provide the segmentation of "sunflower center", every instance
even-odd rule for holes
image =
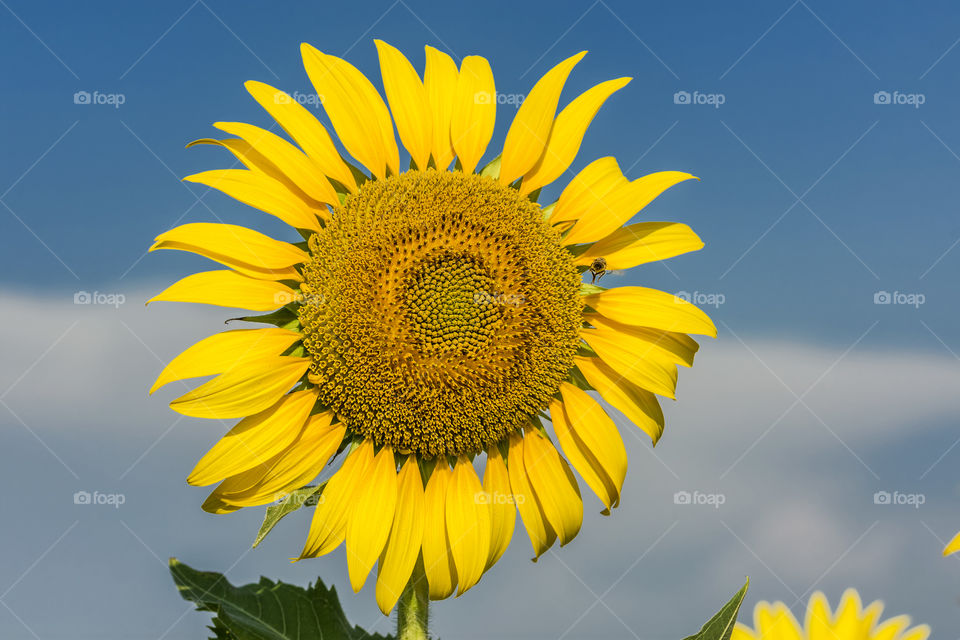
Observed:
[[[382,444],[430,458],[440,455],[475,454],[520,428],[534,413],[545,408],[572,366],[582,324],[578,272],[556,232],[544,222],[540,207],[487,177],[429,170],[368,182],[336,209],[330,222],[310,239],[311,262],[304,268],[304,300],[299,313],[306,347],[313,359],[309,378],[318,388],[321,402],[332,408],[351,429]]]

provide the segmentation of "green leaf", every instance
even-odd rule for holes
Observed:
[[[305,588],[274,581],[262,577],[258,583],[235,587],[220,573],[197,571],[171,557],[170,570],[181,596],[186,600],[194,603],[199,611],[213,612],[215,616],[213,630],[219,640],[389,640],[392,636],[369,634],[359,627],[351,626],[346,618],[333,587],[327,589],[321,581]]]
[[[702,627],[699,633],[688,637],[683,640],[729,640],[736,622],[738,613],[747,591],[749,584],[749,577],[746,582],[727,604]]]
[[[323,487],[325,483],[319,485],[307,486],[288,494],[276,504],[271,505],[267,507],[264,520],[257,534],[252,546],[256,548],[273,528],[282,518],[304,506],[316,506],[316,500],[315,496]]]

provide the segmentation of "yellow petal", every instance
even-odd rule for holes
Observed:
[[[390,114],[380,95],[370,81],[354,66],[342,59],[325,54],[308,44],[302,43],[301,51],[306,71],[317,92],[341,142],[349,153],[380,179],[386,178],[388,168],[394,175],[399,174],[399,155]]]
[[[700,334],[716,337],[717,333],[714,324],[705,313],[692,304],[671,294],[653,289],[638,287],[618,287],[583,297],[583,302],[601,315],[626,325],[641,326],[682,333]]]
[[[943,550],[943,555],[947,556],[957,552],[960,548],[960,532],[958,532]]]
[[[487,458],[483,480],[483,489],[487,497],[487,501],[490,506],[491,528],[491,540],[485,570],[493,566],[503,554],[509,545],[515,525],[516,515],[515,500],[510,488],[508,471],[505,461],[500,452],[498,447],[494,445],[487,450]]]
[[[348,570],[352,587],[356,593],[362,588],[367,576],[383,550],[389,536],[394,517],[398,494],[398,487],[396,465],[392,448],[385,445],[376,455],[370,467],[361,480],[354,501],[355,505],[347,526],[346,537]]]
[[[171,382],[191,378],[219,374],[260,358],[279,355],[301,338],[299,333],[278,328],[236,330],[219,333],[204,339],[190,347],[176,357],[164,368],[151,388],[150,393]]]
[[[600,107],[612,94],[630,82],[631,78],[621,78],[601,83],[584,92],[563,109],[554,122],[544,152],[535,166],[525,174],[520,189],[521,194],[525,195],[556,180],[572,163],[575,158],[586,131]]]
[[[445,458],[441,457],[437,462],[426,486],[424,499],[426,507],[422,549],[425,573],[429,584],[429,596],[431,600],[442,600],[452,595],[457,585],[457,569],[451,552],[446,520],[446,504],[448,489],[452,474]]]
[[[398,499],[388,541],[380,558],[376,588],[376,600],[383,614],[388,616],[398,600],[410,577],[419,555],[423,539],[425,520],[424,490],[418,464],[414,455],[407,458],[398,476]]]
[[[325,174],[341,183],[351,192],[356,192],[356,182],[350,169],[340,156],[329,134],[320,122],[304,107],[287,94],[261,82],[249,81],[244,84],[251,95],[277,122],[318,165]]]
[[[510,436],[508,456],[508,470],[511,489],[518,509],[534,550],[535,560],[547,550],[557,538],[557,534],[550,524],[538,501],[537,496],[531,485],[525,469],[524,462],[525,437],[515,433]]]
[[[328,480],[315,510],[306,542],[300,558],[323,556],[335,549],[345,540],[347,525],[353,512],[354,502],[362,479],[373,465],[374,455],[372,440],[365,439],[356,449],[348,454],[341,468]]]
[[[597,257],[605,258],[607,270],[621,270],[656,261],[663,260],[703,248],[704,244],[689,226],[680,223],[662,222],[645,222],[622,227],[589,247],[575,259],[575,264],[587,266]]]
[[[657,394],[674,399],[677,380],[677,371],[673,363],[654,356],[650,351],[640,354],[636,353],[620,339],[620,335],[599,333],[593,329],[583,329],[580,337],[599,355],[601,359],[621,376],[634,384]]]
[[[620,341],[623,348],[633,352],[638,357],[652,357],[667,363],[677,364],[686,367],[692,367],[699,347],[698,343],[687,334],[622,324],[595,313],[583,313],[584,321],[594,325],[590,331]]]
[[[433,124],[426,90],[416,70],[402,53],[392,46],[380,40],[375,40],[379,56],[382,76],[385,91],[401,142],[408,151],[419,169],[426,171],[431,153]]]
[[[588,383],[595,388],[604,400],[620,411],[634,424],[650,436],[654,446],[662,435],[664,425],[664,417],[658,401],[654,394],[631,383],[606,364],[599,358],[577,356],[573,361]]]
[[[280,182],[260,172],[237,169],[207,171],[185,177],[184,181],[202,184],[214,188],[239,201],[276,217],[294,228],[318,231],[321,227],[318,217],[329,218],[329,212],[324,208],[312,208]]]
[[[805,623],[808,637],[812,640],[827,640],[835,636],[832,631],[833,621],[833,617],[827,600],[824,594],[818,591],[813,594],[808,602]]]
[[[334,188],[319,169],[319,165],[290,143],[269,131],[249,124],[237,122],[220,122],[213,124],[216,128],[244,140],[266,158],[311,198],[319,202],[334,205],[339,204],[339,198]]]
[[[277,403],[265,410],[243,419],[215,444],[201,459],[187,478],[188,483],[195,486],[209,485],[262,464],[280,453],[294,441],[300,433],[317,399],[317,391],[313,389],[294,392],[283,396]],[[328,423],[332,420],[333,414],[327,411],[324,415]]]
[[[181,414],[194,417],[221,419],[237,418],[254,414],[266,409],[275,403],[303,376],[310,364],[310,358],[278,356],[262,358],[222,374],[170,403],[171,408]]]
[[[574,226],[563,238],[563,244],[568,245],[598,241],[612,233],[666,190],[677,183],[696,178],[688,173],[673,171],[666,171],[648,175],[627,183],[619,184],[582,213]]]
[[[445,171],[455,155],[450,136],[451,119],[456,96],[459,72],[455,63],[450,56],[430,46],[425,46],[426,60],[424,79],[424,85],[428,98],[432,120],[432,154],[437,170]]]
[[[625,477],[628,463],[625,447],[615,425],[599,404],[584,391],[565,381],[560,389],[566,415],[571,429],[591,453],[607,476],[611,480],[616,491],[616,502],[619,502],[619,496]]]
[[[487,60],[479,56],[468,56],[462,59],[451,119],[450,132],[452,144],[460,161],[463,173],[472,173],[485,152],[494,130],[497,100],[493,73]]]
[[[585,50],[561,62],[545,74],[534,86],[521,104],[506,136],[502,154],[500,177],[501,183],[508,185],[531,169],[541,157],[548,140],[562,89],[573,67],[587,54]]]
[[[762,634],[761,638],[775,638],[779,640],[804,640],[801,628],[790,610],[782,603],[769,604],[761,601],[756,607],[754,613],[755,628]]]
[[[261,233],[238,225],[207,223],[191,223],[177,227],[158,236],[150,250],[167,249],[190,251],[221,263],[247,276],[263,279],[282,280],[289,279],[302,280],[302,275],[293,267],[310,259],[306,252],[292,244],[275,240]]]
[[[572,540],[580,530],[583,517],[583,506],[578,486],[565,460],[563,460],[552,444],[538,432],[531,430],[524,436],[524,467],[528,479],[551,526],[557,533],[561,546]]]
[[[287,286],[279,282],[253,278],[228,270],[218,270],[193,274],[180,280],[149,300],[147,302],[162,301],[200,303],[233,308],[240,308],[258,311],[270,311],[294,301],[297,294]]]
[[[570,420],[567,416],[563,403],[558,400],[552,400],[550,407],[550,417],[555,433],[564,453],[587,484],[605,506],[604,513],[609,513],[610,509],[617,506],[619,499],[619,489],[602,467],[597,459],[587,446],[572,428]]]
[[[227,478],[220,484],[215,492],[224,503],[233,506],[256,506],[278,501],[292,491],[308,485],[322,472],[331,456],[338,450],[346,431],[344,423],[331,424],[327,413],[313,415],[309,417],[299,437],[281,453],[265,463],[242,473]]]
[[[450,547],[456,568],[459,582],[458,596],[474,586],[482,576],[490,550],[491,525],[489,507],[485,499],[483,488],[470,460],[462,455],[456,462],[447,492],[446,501],[446,521]]]
[[[909,626],[911,621],[910,617],[906,615],[901,615],[886,620],[880,625],[877,628],[870,637],[870,640],[904,640],[903,634]],[[920,635],[919,638],[923,640],[929,635],[929,628],[924,625],[926,628],[926,635]]]
[[[619,186],[627,183],[615,158],[605,157],[596,160],[589,164],[574,177],[563,191],[550,214],[549,220],[553,224],[578,220],[581,216],[602,201],[605,196]]]
[[[927,625],[921,625],[913,628],[902,636],[899,640],[927,640],[931,633],[931,628]]]

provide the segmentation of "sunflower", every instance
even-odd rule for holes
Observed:
[[[805,622],[802,628],[784,602],[759,602],[754,611],[754,630],[739,622],[732,633],[731,640],[927,640],[931,631],[928,625],[911,626],[910,616],[902,615],[879,622],[884,606],[881,601],[875,601],[864,609],[858,591],[852,588],[845,591],[835,612],[831,612],[829,602],[822,592],[813,593],[808,603]]]
[[[669,170],[628,181],[613,157],[597,158],[572,178],[554,203],[541,207],[539,191],[568,172],[590,122],[604,102],[631,79],[612,79],[590,88],[557,112],[561,89],[585,51],[560,62],[538,81],[517,110],[500,155],[478,170],[493,133],[498,101],[490,64],[480,56],[466,56],[458,67],[447,54],[428,46],[423,80],[401,51],[377,40],[386,103],[363,73],[346,61],[302,44],[304,65],[350,163],[324,126],[290,95],[260,82],[245,87],[291,139],[245,123],[215,123],[229,138],[191,142],[225,147],[247,168],[209,171],[187,177],[278,218],[299,232],[301,241],[285,242],[230,224],[188,223],[160,235],[151,249],[190,250],[227,267],[190,275],[151,299],[209,304],[267,313],[242,319],[268,326],[227,331],[200,341],[170,362],[153,387],[199,376],[216,376],[170,404],[184,416],[240,420],[198,463],[187,479],[192,486],[219,483],[202,507],[216,514],[269,503],[312,482],[333,459],[339,466],[323,485],[300,559],[328,554],[345,541],[351,586],[358,592],[377,563],[376,600],[388,614],[414,575],[425,575],[430,600],[469,590],[507,549],[519,511],[536,555],[573,540],[581,526],[584,504],[571,465],[608,511],[618,505],[627,467],[624,443],[596,393],[657,442],[665,424],[656,395],[674,398],[678,365],[690,367],[699,345],[686,334],[717,335],[711,320],[691,303],[668,293],[634,286],[605,289],[593,283],[608,270],[622,270],[702,248],[703,243],[686,224],[662,222],[625,223],[663,191],[694,176]],[[411,160],[402,171],[394,127]]]

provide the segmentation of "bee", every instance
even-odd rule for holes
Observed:
[[[591,273],[592,277],[591,283],[594,283],[605,275],[606,271],[607,263],[606,259],[602,257],[597,257],[592,262],[589,268],[589,272]]]

